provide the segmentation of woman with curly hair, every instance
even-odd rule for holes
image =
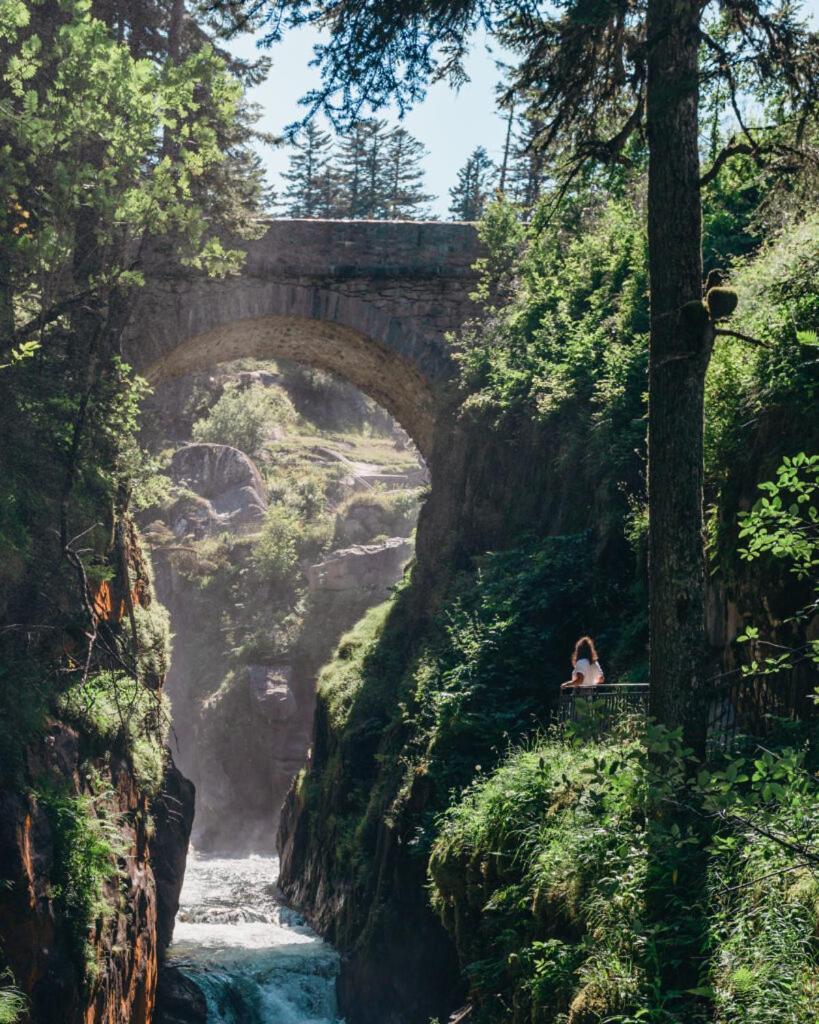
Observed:
[[[567,688],[580,686],[599,685],[603,683],[605,678],[597,653],[593,639],[588,636],[582,636],[576,643],[572,656],[573,675],[571,679],[562,684],[562,688]]]

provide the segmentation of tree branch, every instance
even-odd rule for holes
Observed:
[[[723,165],[734,156],[739,155],[745,155],[754,156],[759,152],[758,148],[754,148],[748,143],[742,143],[736,142],[732,139],[717,155],[711,166],[700,178],[700,186],[704,187],[716,178]]]
[[[726,336],[735,338],[762,348],[771,349],[771,345],[759,339],[741,332],[725,328],[715,328],[715,336]]]
[[[90,288],[55,304],[49,309],[40,313],[30,321],[7,336],[2,342],[2,346],[5,351],[26,340],[33,334],[79,306],[94,293]]]

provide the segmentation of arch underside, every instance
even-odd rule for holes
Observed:
[[[343,324],[296,315],[267,315],[238,319],[187,338],[145,371],[145,376],[154,383],[207,369],[218,363],[244,358],[265,359],[285,358],[331,372],[347,380],[385,408],[411,436],[425,458],[429,459],[432,451],[435,423],[435,401],[431,385],[410,361],[379,341]]]

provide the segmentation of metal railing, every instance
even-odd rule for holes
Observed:
[[[592,726],[594,732],[605,732],[618,720],[629,714],[644,714],[648,712],[649,683],[605,683],[597,685],[580,685],[561,689],[557,713],[558,726],[563,726],[567,723],[586,723]]]
[[[746,676],[735,674],[732,679],[725,677],[714,689],[709,699],[707,725],[707,746],[710,751],[727,750],[746,737],[761,739],[769,735],[776,725],[784,720],[795,720],[801,717],[796,683],[793,674],[781,673],[776,675]]]
[[[708,694],[707,727],[707,748],[712,752],[731,749],[745,738],[762,739],[784,720],[795,720],[801,717],[799,695],[791,675],[745,677],[737,673],[731,677],[722,677]],[[628,715],[648,714],[649,708],[649,683],[621,683],[570,687],[561,690],[556,715],[557,724],[560,729],[568,723],[584,724],[590,734],[597,735],[610,731],[617,721]]]

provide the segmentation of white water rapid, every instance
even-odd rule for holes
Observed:
[[[169,959],[203,990],[208,1003],[208,1024],[338,1024],[335,985],[339,960],[337,953],[310,930],[297,914],[283,905],[277,895],[278,859],[269,857],[211,858],[190,853]]]

